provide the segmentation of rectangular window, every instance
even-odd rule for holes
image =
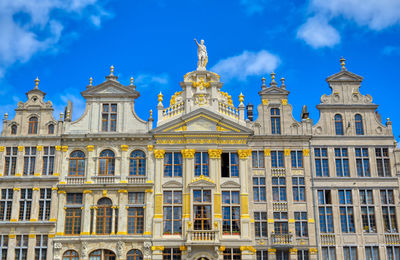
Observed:
[[[144,199],[145,193],[143,192],[129,192],[128,195],[128,203],[132,205],[143,205],[145,204]]]
[[[360,190],[359,193],[360,195],[361,213],[363,227],[363,231],[367,233],[376,233],[376,225],[375,210],[373,196],[373,191],[371,190]]]
[[[386,247],[387,255],[387,259],[390,260],[396,260],[400,259],[400,247],[396,246],[388,246]]]
[[[303,168],[303,152],[301,151],[291,151],[291,167],[296,169],[297,168]]]
[[[365,246],[365,250],[366,260],[380,260],[379,255],[379,250],[378,246]]]
[[[252,154],[252,167],[255,168],[265,168],[264,157],[264,151],[253,151]]]
[[[8,235],[0,235],[0,260],[7,260],[8,243]]]
[[[390,177],[391,175],[390,160],[389,155],[388,148],[375,148],[376,160],[377,166],[378,176],[383,177]]]
[[[223,259],[226,260],[241,260],[241,252],[239,248],[226,248],[223,252]]]
[[[16,238],[15,256],[15,260],[27,260],[28,241],[28,235],[17,235]]]
[[[182,191],[164,191],[164,198],[163,215],[164,229],[163,233],[168,235],[175,234],[182,234]]]
[[[222,153],[221,158],[221,173],[222,177],[239,177],[239,161],[238,154],[236,153]]]
[[[348,158],[348,152],[347,148],[335,148],[335,157],[336,169],[336,173],[338,177],[350,177],[349,163]]]
[[[273,197],[273,201],[285,201],[287,200],[286,191],[286,181],[285,177],[272,177],[272,187]]]
[[[280,116],[280,109],[278,108],[271,108],[270,114],[271,116],[271,133],[274,134],[281,134]]]
[[[294,212],[295,222],[296,237],[308,237],[308,229],[307,216],[307,212]]]
[[[20,205],[19,212],[19,220],[22,221],[28,221],[30,220],[32,201],[32,189],[21,189]]]
[[[256,259],[259,260],[268,260],[268,251],[266,250],[257,250],[256,253]]]
[[[239,235],[240,233],[240,204],[239,191],[223,191],[222,194],[222,201],[223,223],[223,234],[226,235]]]
[[[182,158],[182,154],[178,152],[167,152],[169,153],[165,153],[164,162],[164,176],[167,177],[182,177],[182,163],[183,165]]]
[[[343,249],[344,259],[347,260],[355,260],[359,259],[357,257],[357,247],[351,246],[344,246]]]
[[[266,200],[266,186],[265,177],[253,177],[253,190],[254,202],[265,202]]]
[[[68,206],[70,204],[82,204],[83,198],[83,197],[82,193],[67,193],[67,202]]]
[[[12,204],[13,198],[13,189],[2,189],[1,191],[0,210],[0,221],[10,221],[11,217]]]
[[[35,260],[45,260],[47,259],[46,254],[47,256],[48,239],[48,236],[46,235],[36,235],[36,239],[35,254]]]
[[[382,212],[384,224],[384,228],[386,233],[396,233],[397,231],[397,226],[396,215],[394,197],[393,190],[385,189],[380,191],[381,196]]]
[[[50,216],[50,212],[51,196],[51,189],[40,189],[39,209],[39,220],[41,221],[45,221],[49,220]]]
[[[276,253],[276,259],[279,260],[289,260],[289,252],[285,250],[277,250]]]
[[[163,260],[181,260],[182,254],[181,255],[181,250],[178,248],[164,248],[163,251]]]
[[[102,131],[106,132],[109,131],[114,132],[116,131],[117,119],[117,104],[103,104],[102,108]]]
[[[357,169],[357,173],[359,177],[371,177],[369,160],[368,150],[367,148],[355,148],[356,164]]]
[[[6,147],[5,162],[4,175],[7,176],[14,176],[15,174],[17,158],[17,154],[18,148],[16,147]]]
[[[43,160],[43,164],[42,175],[53,175],[54,167],[55,149],[55,147],[51,146],[49,147],[44,147]]]
[[[334,231],[333,219],[333,215],[331,203],[331,191],[329,190],[318,190],[318,197],[319,211],[319,215],[320,229],[321,233],[333,233]]]
[[[305,195],[305,184],[304,177],[292,177],[292,182],[293,196],[293,200],[296,202],[303,202],[306,200]]]
[[[24,169],[23,174],[26,175],[34,175],[35,166],[36,160],[36,147],[25,147],[24,164]]]
[[[65,229],[64,233],[67,235],[79,235],[81,231],[81,219],[82,211],[81,207],[83,206],[82,203],[82,193],[67,193],[67,207],[65,213]]]
[[[128,212],[128,234],[143,234],[144,224],[144,208],[142,207],[129,207]]]
[[[258,238],[265,238],[268,236],[267,229],[268,224],[267,219],[267,212],[254,212],[255,228],[255,237]]]
[[[340,211],[341,228],[343,233],[354,233],[355,231],[354,218],[354,213],[352,203],[352,191],[350,190],[339,190],[339,204],[341,205],[339,209]]]
[[[329,177],[329,173],[328,158],[327,148],[314,148],[315,161],[316,175],[316,176],[321,177]]]
[[[282,151],[271,151],[271,168],[284,168],[284,152]]]
[[[209,176],[209,156],[207,152],[196,152],[195,155],[195,176],[199,176],[203,175],[205,176]]]
[[[286,212],[275,212],[273,213],[274,219],[274,228],[275,234],[288,234],[288,213]]]
[[[331,246],[325,247],[327,246],[323,247],[322,248],[322,260],[336,260],[336,256],[335,247]]]
[[[297,260],[309,260],[309,254],[308,250],[298,250],[297,253]]]
[[[211,190],[193,190],[194,220],[194,230],[211,230],[212,225],[211,224]]]

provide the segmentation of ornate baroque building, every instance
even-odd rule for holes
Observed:
[[[268,87],[264,78],[259,92],[260,102],[256,109],[258,117],[253,119],[253,105],[244,106],[244,95],[239,95],[239,106],[235,107],[230,95],[223,91],[220,76],[205,69],[207,57],[203,51],[198,70],[186,74],[167,106],[162,94],[158,94],[157,121],[155,129],[151,110],[147,122],[135,114],[135,100],[140,97],[132,78],[129,86],[122,85],[112,71],[100,85],[89,84],[82,94],[86,101],[86,110],[78,120],[71,119],[73,105],[69,103],[58,120],[53,117],[53,104],[44,100],[46,94],[39,89],[39,79],[27,95],[27,101],[18,103],[13,120],[5,116],[0,144],[0,260],[53,259],[57,260],[182,259],[204,260],[223,259],[291,260],[400,259],[399,155],[389,119],[383,125],[371,97],[360,93],[359,88],[363,78],[348,71],[341,60],[342,70],[326,79],[333,93],[322,96],[319,106],[320,120],[314,125],[304,106],[300,122],[294,119],[284,79],[278,85],[273,72]]]

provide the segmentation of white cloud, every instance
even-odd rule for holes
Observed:
[[[308,18],[307,22],[300,27],[297,33],[297,37],[304,40],[308,44],[314,48],[327,47],[332,47],[340,42],[340,35],[338,31],[330,25],[326,19],[319,16]]]
[[[100,26],[101,18],[107,15],[97,0],[0,0],[0,7],[0,78],[3,76],[7,68],[18,62],[27,62],[34,54],[54,48],[60,40],[65,29],[64,22],[74,19],[89,19],[96,27]],[[59,13],[57,17],[53,14],[56,10]]]
[[[252,52],[245,50],[242,54],[235,56],[230,57],[220,60],[216,65],[211,68],[211,70],[223,75],[223,80],[227,81],[234,78],[243,81],[249,76],[253,76],[268,73],[276,69],[280,62],[279,57],[265,50],[262,50],[258,52]]]
[[[245,7],[247,14],[252,15],[257,13],[261,13],[264,9],[265,8],[266,0],[241,0],[240,3]]]
[[[387,46],[383,48],[382,53],[383,54],[388,56],[399,55],[400,55],[400,46]]]
[[[137,87],[139,92],[141,89],[150,88],[158,88],[162,86],[168,85],[169,81],[169,77],[168,74],[164,73],[160,74],[150,74],[142,73],[144,74],[139,74],[135,79],[134,83]]]

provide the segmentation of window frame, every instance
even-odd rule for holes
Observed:
[[[116,160],[115,153],[110,149],[106,149],[102,151],[101,152],[99,156],[98,175],[99,176],[115,176],[115,165],[116,167],[115,158]],[[106,152],[111,152],[110,154],[112,153],[112,156],[109,156],[109,154],[104,153]],[[104,169],[102,169],[102,164],[104,163]]]
[[[212,230],[212,219],[213,221],[212,212],[212,208],[213,204],[212,197],[212,190],[210,189],[194,189],[193,192],[193,230],[204,231]],[[195,192],[199,192],[200,194],[200,201],[196,201],[196,197]],[[207,198],[206,193],[209,193],[209,196],[210,200],[208,201],[204,198]],[[200,223],[200,228],[202,229],[198,229],[198,223]],[[198,212],[200,212],[200,216],[197,215]]]
[[[273,198],[271,199],[275,202],[287,202],[287,192],[286,187],[287,189],[286,177],[280,176],[275,176],[277,177],[272,177],[272,192]],[[284,183],[281,183],[281,180],[284,180]],[[274,181],[277,180],[277,182]]]
[[[68,176],[71,177],[81,177],[85,176],[86,168],[86,156],[84,152],[80,150],[74,150],[74,151],[70,153],[69,161]],[[82,168],[82,167],[81,163],[83,163],[83,170],[82,175],[79,173],[81,173],[80,168]],[[75,169],[72,168],[72,162],[75,162]],[[74,156],[76,155],[74,154],[79,155],[80,152],[83,157],[82,157]],[[73,173],[75,174],[70,174]]]
[[[351,177],[349,161],[349,157],[348,148],[341,147],[338,147],[334,148],[335,157],[336,175],[338,177]]]
[[[183,200],[183,194],[181,190],[164,190],[163,193],[163,199],[164,197],[163,206],[163,235],[182,235],[182,215],[183,203],[182,198]],[[171,218],[166,218],[166,209],[170,209],[171,214]],[[170,222],[170,232],[166,230],[166,222]],[[171,193],[170,198],[171,198],[171,204],[170,202],[169,204],[167,200],[169,197],[167,197],[167,193]],[[176,215],[175,212],[179,216],[174,216]],[[177,231],[174,229],[178,228],[178,230]],[[178,194],[176,198],[176,193]],[[174,211],[177,209],[177,212]]]
[[[267,211],[255,211],[254,214],[254,218],[255,234],[255,238],[257,239],[268,238],[268,224]]]
[[[181,248],[165,248],[163,249],[162,258],[164,260],[180,260],[182,257],[182,253],[180,249]]]
[[[280,109],[278,108],[271,108],[270,111],[271,129],[271,134],[281,135],[281,120]]]
[[[129,176],[141,177],[145,177],[146,175],[146,154],[144,151],[140,150],[136,150],[132,151],[129,157]],[[132,155],[137,152],[141,153],[141,155],[134,156]]]
[[[8,235],[1,234],[0,237],[0,259],[3,260],[7,260],[8,251],[9,237]]]
[[[395,201],[394,190],[392,189],[380,189],[381,202],[382,216],[384,227],[384,232],[387,233],[397,233],[398,231],[398,227],[396,209],[396,205]]]
[[[45,260],[47,259],[48,243],[48,235],[38,234],[36,235],[35,254],[35,260]]]
[[[241,229],[240,225],[241,221],[240,195],[240,191],[234,190],[226,190],[222,191],[222,212],[223,216],[222,223],[223,228],[222,229],[223,235],[240,235],[241,233]],[[229,202],[225,202],[224,198],[228,193],[229,197]],[[225,210],[228,209],[229,211],[229,218],[230,219],[226,218]],[[233,201],[233,194],[235,194],[235,198],[237,195],[237,201],[235,204]],[[234,212],[238,213],[237,214],[236,218],[234,218],[235,216]],[[229,231],[227,227],[227,226],[229,226]],[[235,226],[236,224],[236,228],[235,230]]]
[[[111,199],[104,197],[100,199],[99,199],[96,206],[97,207],[96,212],[96,224],[95,228],[96,232],[96,235],[110,235],[112,232],[112,224],[114,220],[115,222],[115,217],[113,213],[112,203]],[[108,200],[103,200],[107,202],[107,203],[98,204],[101,203],[103,199],[107,199]]]
[[[20,205],[19,210],[19,221],[28,221],[31,219],[33,196],[33,190],[28,188],[25,188],[20,190],[20,194],[19,205]]]
[[[203,175],[209,177],[210,172],[209,165],[210,159],[209,161],[209,156],[208,152],[195,152],[194,159],[194,176],[198,177]],[[200,160],[200,161],[198,160],[199,158]]]
[[[318,213],[320,229],[320,232],[325,234],[330,233],[334,233],[334,225],[333,216],[332,197],[331,190],[328,190],[325,189],[321,190],[317,190],[318,200]]]
[[[4,168],[4,175],[7,176],[15,176],[16,171],[16,167],[18,159],[18,147],[6,147],[5,159]]]
[[[55,147],[53,146],[46,146],[44,147],[43,148],[43,153],[42,157],[43,161],[42,166],[43,164],[42,171],[42,175],[46,175],[45,176],[49,175],[53,175],[54,171],[55,152]]]
[[[39,204],[39,211],[38,220],[41,221],[49,221],[50,217],[51,204],[52,198],[52,193],[50,188],[42,188],[40,189]]]
[[[36,160],[37,152],[37,148],[35,147],[24,147],[24,156],[23,175],[26,176],[32,176],[35,174]]]
[[[2,213],[2,215],[0,217],[0,221],[10,221],[11,219],[12,206],[13,202],[14,193],[12,188],[8,188],[10,189],[1,189],[0,208],[0,213]],[[0,258],[1,260],[1,256]]]
[[[183,169],[183,157],[181,153],[179,152],[166,152],[164,158],[164,167],[163,169],[164,177],[182,177]],[[171,164],[168,164],[166,159],[168,157],[170,157]],[[180,162],[180,164],[178,163],[176,162]],[[169,173],[170,171],[170,174],[166,174]]]
[[[291,152],[290,150],[291,156],[291,168],[294,169],[303,169],[304,167],[303,155],[303,151],[301,150],[292,150]]]
[[[296,237],[306,238],[309,237],[308,226],[307,212],[295,211],[294,213],[295,225],[295,229]]]
[[[28,134],[38,134],[38,124],[39,120],[37,116],[30,116],[28,122]]]
[[[371,189],[359,189],[360,204],[361,212],[361,216],[363,231],[365,233],[375,233],[377,232],[376,225],[376,217],[374,200],[373,195],[373,190]]]
[[[375,147],[375,153],[377,168],[378,177],[390,177],[392,176],[391,169],[390,157],[389,152],[389,148],[387,147]]]
[[[118,110],[118,104],[116,103],[102,103],[101,122],[101,132],[116,132],[117,130]],[[107,106],[107,112],[105,108],[105,107]],[[114,106],[115,107],[115,111],[113,111]]]
[[[370,163],[369,156],[368,148],[362,147],[356,147],[355,150],[355,158],[356,162],[357,176],[360,177],[371,177],[371,167]]]
[[[24,234],[23,234],[16,236],[15,256],[15,260],[27,260],[28,246],[28,235]]]
[[[252,151],[252,168],[255,169],[265,169],[265,158],[264,151],[262,150],[256,150]]]
[[[341,228],[342,233],[354,233],[356,232],[355,221],[355,215],[354,211],[353,202],[352,190],[350,189],[340,189],[338,190],[339,202],[339,209]]]
[[[338,136],[343,136],[344,134],[344,133],[343,116],[340,114],[335,114],[334,118],[335,128],[335,134]]]
[[[262,176],[253,176],[253,201],[256,203],[266,202],[266,177]],[[255,180],[257,180],[257,183],[255,183]],[[261,180],[263,180],[263,183],[261,183]]]
[[[271,161],[271,168],[276,169],[284,169],[285,167],[285,160],[284,151],[282,150],[274,150],[273,152],[272,150],[270,155]]]
[[[306,187],[305,182],[305,178],[302,176],[292,176],[292,182],[293,200],[295,202],[306,202],[306,194],[305,189]],[[300,181],[301,179],[302,181],[302,182]]]

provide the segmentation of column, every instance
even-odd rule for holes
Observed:
[[[153,202],[152,197],[153,191],[152,189],[149,189],[145,190],[145,198],[144,217],[145,217],[144,224],[144,233],[142,233],[146,236],[151,236],[152,234],[152,223],[151,219],[153,206]]]
[[[183,210],[183,217],[182,226],[183,234],[181,235],[185,236],[188,229],[191,229],[191,225],[190,221],[191,211],[190,202],[191,204],[190,197],[190,191],[188,188],[188,184],[191,182],[194,175],[193,171],[194,167],[194,161],[195,149],[182,149],[181,152],[183,159],[184,164],[183,175],[183,207],[182,212]]]
[[[57,236],[61,236],[64,235],[64,230],[65,214],[65,210],[64,206],[66,203],[66,192],[63,190],[59,190],[58,193],[58,220],[56,224],[56,234]]]
[[[9,239],[8,244],[7,260],[14,260],[15,258],[16,239],[16,235],[14,233],[10,233],[8,236]]]
[[[19,217],[19,205],[20,193],[20,188],[16,188],[18,187],[14,188],[13,189],[13,199],[12,206],[13,204],[11,211],[11,217],[10,221],[13,222],[14,222],[18,221]]]
[[[165,152],[165,150],[161,150],[157,149],[158,150],[154,150],[154,155],[156,159],[155,168],[155,182],[154,205],[154,228],[153,226],[154,233],[154,237],[159,238],[161,238],[162,232],[163,213],[162,208],[162,202],[163,198],[162,193],[162,178],[163,164],[163,160]]]
[[[247,164],[248,158],[251,154],[251,149],[245,150],[238,150],[238,154],[240,159],[239,162],[239,168],[240,182],[241,186],[240,187],[240,202],[241,208],[240,206],[241,216],[241,238],[248,238],[250,233],[250,219],[249,215],[248,194],[248,179],[247,181],[248,173],[248,166]]]
[[[213,175],[209,176],[214,180],[216,185],[214,195],[214,220],[216,224],[215,227],[218,232],[218,233],[215,238],[221,239],[222,231],[222,198],[220,186],[221,166],[220,168],[222,149],[209,149],[208,151],[210,163],[209,167],[210,171]]]
[[[86,176],[86,182],[84,183],[89,183],[87,184],[93,183],[92,178],[94,175],[95,177],[96,171],[95,158],[94,145],[87,145],[86,150],[87,148],[87,160],[86,158],[87,165],[85,170]]]
[[[36,239],[36,235],[34,234],[28,234],[28,245],[27,256],[27,260],[34,260],[35,258],[35,251]]]
[[[3,176],[4,175],[4,171],[3,170],[4,170],[5,158],[5,146],[0,146],[0,169],[2,169],[0,172],[0,176]]]
[[[124,189],[120,190],[118,190],[119,196],[119,213],[118,228],[117,235],[127,235],[127,224],[128,198],[128,191]],[[145,221],[146,223],[146,218]]]
[[[113,205],[112,207],[111,216],[112,214],[111,218],[112,222],[111,220],[111,231],[110,235],[115,235],[115,218],[116,214],[117,206]]]
[[[15,172],[15,176],[22,176],[23,172],[24,156],[24,146],[18,146],[17,160]]]
[[[61,156],[62,158],[61,146],[55,146],[55,154],[54,167],[54,171],[53,175],[55,176],[59,176],[61,175],[62,163]]]
[[[43,146],[39,145],[36,148],[36,161],[34,173],[34,176],[40,176],[42,174],[43,168]]]
[[[60,164],[59,168],[60,174],[60,184],[66,184],[66,177],[68,174],[68,163],[67,158],[68,150],[68,146],[61,146],[61,148],[62,152],[59,152],[59,160]]]
[[[164,246],[153,246],[151,247],[152,253],[152,259],[155,260],[159,260],[163,259],[162,253],[164,249]]]
[[[54,222],[58,221],[57,220],[57,216],[58,212],[57,213],[58,199],[57,192],[58,188],[56,187],[52,187],[51,201],[50,212],[50,217],[49,221]]]
[[[93,229],[91,234],[94,235],[96,235],[97,227],[97,211],[98,207],[96,206],[92,206],[91,209],[93,209]]]
[[[38,221],[39,215],[39,207],[40,189],[37,187],[33,187],[32,190],[33,190],[32,199],[32,203],[31,212],[30,221],[35,222],[33,221]]]
[[[268,251],[268,260],[276,260],[276,251],[278,251],[274,248],[269,248]]]
[[[312,260],[317,260],[318,258],[318,249],[316,248],[310,248],[309,251],[309,259]]]
[[[92,191],[90,190],[84,190],[83,193],[83,201],[82,220],[82,224],[81,235],[90,235],[90,229],[91,215],[91,211],[90,206],[92,202]]]
[[[128,183],[127,178],[127,177],[129,174],[128,162],[127,164],[126,161],[128,160],[125,160],[129,157],[128,152],[128,145],[122,145],[120,146],[121,152],[120,169],[119,174],[120,172],[120,183]]]
[[[299,259],[297,257],[297,253],[298,249],[296,248],[290,248],[289,251],[289,259],[291,260],[295,260]]]

